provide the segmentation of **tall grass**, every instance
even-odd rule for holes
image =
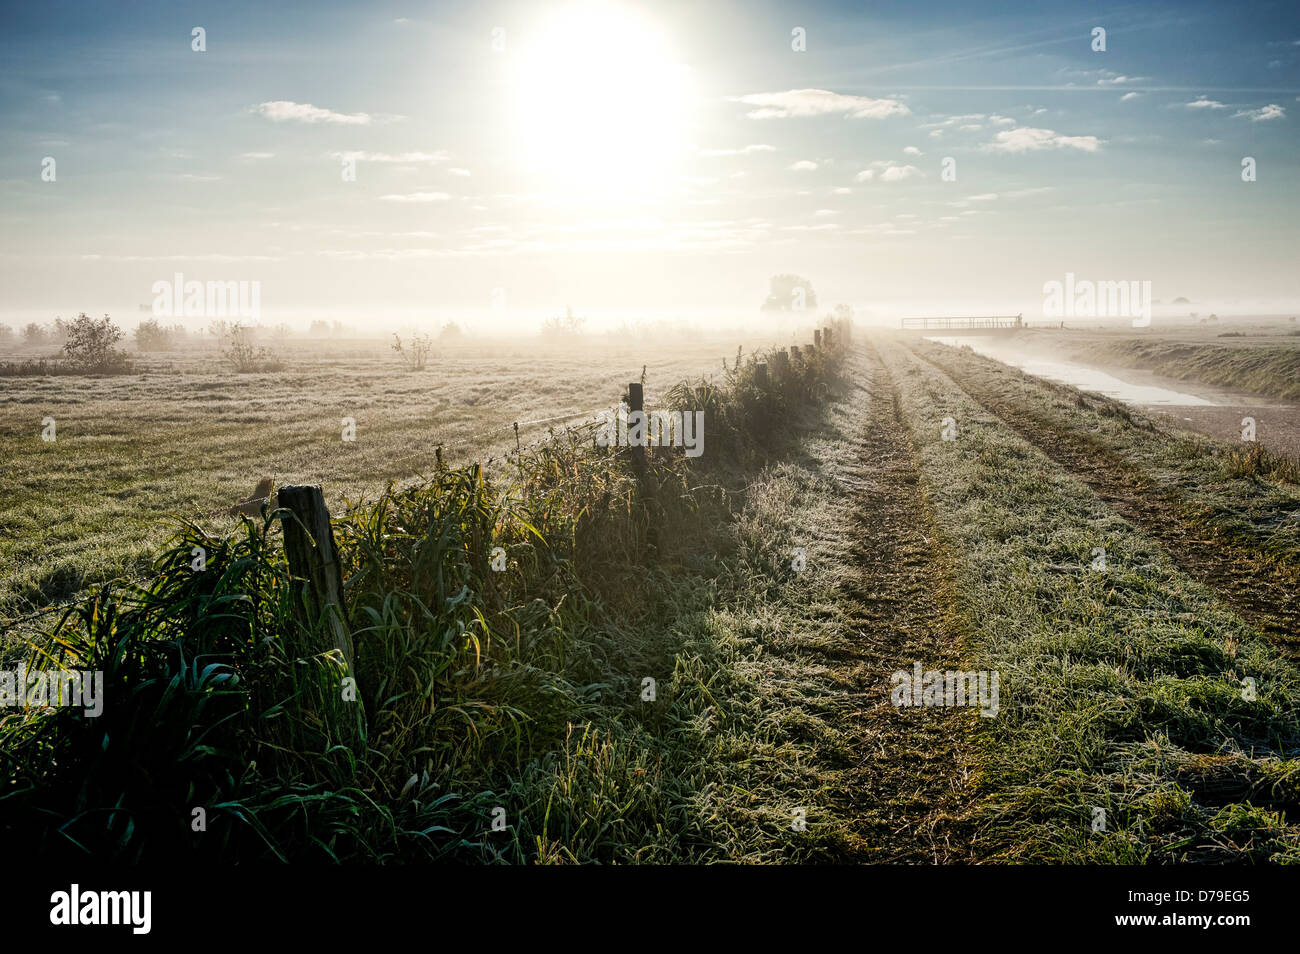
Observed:
[[[623,452],[591,448],[586,433],[573,433],[488,475],[477,466],[436,470],[421,486],[361,502],[333,522],[355,650],[359,741],[324,714],[338,703],[343,664],[320,633],[299,619],[275,513],[247,519],[227,537],[185,523],[155,561],[156,576],[145,586],[104,585],[39,633],[9,644],[4,659],[36,669],[101,670],[106,700],[102,716],[87,719],[79,708],[0,710],[0,825],[10,851],[139,861],[196,856],[222,861],[297,860],[370,861],[440,859],[511,861],[664,860],[678,851],[694,789],[681,725],[696,714],[643,696],[646,674],[673,674],[683,633],[674,624],[714,602],[734,511],[749,467],[787,450],[840,379],[838,351],[803,359],[765,388],[756,385],[752,362],[738,361],[721,382],[682,383],[666,399],[670,408],[706,411],[706,454],[690,460],[679,449],[651,451],[640,475]],[[206,568],[191,569],[196,547],[206,553]],[[505,571],[492,568],[496,547],[505,553]]]

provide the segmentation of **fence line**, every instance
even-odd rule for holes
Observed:
[[[542,446],[553,443],[562,437],[604,423],[598,415],[609,410],[604,408],[593,411],[582,411],[529,421],[517,421],[501,427],[496,427],[450,442],[434,442],[435,449],[462,446],[468,443],[481,443],[488,435],[511,429],[517,431],[518,427],[567,420],[577,416],[591,416],[593,420],[587,420],[556,431],[551,429],[546,437],[518,447],[515,451],[476,460],[481,467],[496,463],[503,463],[533,451]],[[0,620],[0,628],[11,629],[59,612],[78,607],[84,604],[87,595],[83,594],[71,600],[50,605],[27,615]],[[849,341],[849,327],[847,323],[836,322],[816,331],[816,346],[806,346],[807,351],[830,349],[832,342],[832,329],[844,337],[837,343],[844,344]],[[117,585],[140,588],[156,580],[158,575],[131,579],[114,579],[91,585]],[[391,484],[386,492],[401,493],[430,484],[430,479],[422,475],[404,485]],[[334,517],[340,519],[371,505],[374,501],[360,503],[337,512]],[[604,460],[612,460],[641,448],[626,445],[607,455]],[[397,462],[408,460],[417,455],[406,455],[393,460]],[[768,381],[763,373],[763,384]]]

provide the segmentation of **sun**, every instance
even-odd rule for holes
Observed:
[[[689,73],[675,58],[664,34],[654,23],[625,6],[614,3],[583,2],[556,12],[521,41],[512,69],[512,118],[518,162],[543,188],[573,200],[630,201],[652,198],[669,186],[686,151]]]

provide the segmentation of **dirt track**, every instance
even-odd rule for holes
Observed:
[[[855,447],[858,463],[843,480],[857,491],[852,530],[857,559],[854,574],[845,582],[861,676],[862,708],[855,714],[869,723],[869,749],[848,773],[855,807],[888,822],[872,833],[873,862],[944,863],[971,860],[963,818],[971,801],[969,734],[978,720],[970,709],[898,708],[890,701],[890,675],[920,662],[925,669],[962,669],[963,642],[954,620],[955,593],[948,567],[948,555],[938,534],[890,372],[873,347],[864,351],[869,395],[869,417]]]

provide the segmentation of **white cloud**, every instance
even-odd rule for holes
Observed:
[[[1203,97],[1186,104],[1187,108],[1198,109],[1222,109],[1226,108],[1223,103]]]
[[[381,200],[387,201],[404,202],[417,202],[422,203],[426,202],[445,201],[451,198],[450,194],[438,192],[418,192],[420,193],[400,194],[389,194],[381,196]]]
[[[740,148],[706,149],[699,150],[698,155],[705,157],[717,157],[741,155],[747,155],[759,152],[768,152],[775,151],[775,147],[767,144],[750,144]]]
[[[840,94],[820,89],[801,89],[781,92],[757,93],[731,99],[759,108],[748,113],[748,118],[759,119],[801,117],[841,114],[853,119],[870,118],[875,119],[909,115],[911,111],[902,102],[894,99],[875,99],[861,96]]]
[[[789,167],[791,171],[814,171],[818,168],[818,164],[810,160],[801,160],[794,163]]]
[[[1066,136],[1049,129],[1030,127],[1021,127],[1014,129],[1001,131],[996,134],[994,141],[983,146],[983,150],[1019,153],[1051,149],[1072,148],[1090,152],[1098,152],[1103,141],[1094,136]]]
[[[1275,104],[1270,104],[1257,109],[1242,110],[1234,114],[1233,118],[1246,117],[1254,122],[1285,118],[1285,108]]]
[[[245,160],[262,160],[274,158],[276,154],[265,152],[248,152],[240,155],[239,158]]]
[[[1141,94],[1137,92],[1129,92],[1120,97],[1120,102],[1126,102],[1140,97]]]
[[[840,211],[829,209],[819,209],[815,211],[814,215],[818,217],[828,217],[838,215]]]
[[[878,180],[884,182],[895,182],[923,174],[917,167],[910,165],[904,165],[891,161],[878,161],[871,164],[871,167],[860,171],[856,176],[856,181],[862,182]]]
[[[458,168],[453,167],[446,170],[450,174],[462,177],[468,177],[472,174],[469,170],[462,168]]]
[[[307,104],[302,104],[289,101],[267,101],[254,108],[263,116],[274,121],[293,121],[309,123],[326,123],[350,125],[369,125],[373,118],[370,114],[364,113],[345,114]]]
[[[990,201],[998,199],[998,193],[986,193],[976,195],[968,196],[969,201]]]
[[[907,146],[902,150],[905,155],[914,156],[922,156],[923,154],[919,148],[912,146]]]

